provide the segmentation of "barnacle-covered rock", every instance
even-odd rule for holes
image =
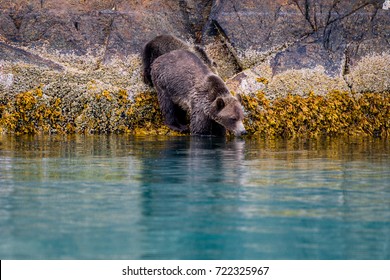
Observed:
[[[377,94],[379,93],[365,93],[358,96],[354,96],[348,92],[336,91],[332,91],[325,95],[316,95],[312,92],[306,96],[289,94],[285,96],[269,100],[264,92],[258,90],[258,92],[246,95],[242,95],[242,101],[245,109],[246,117],[244,125],[250,134],[265,137],[283,137],[287,138],[296,137],[308,137],[352,135],[383,137],[390,137],[390,97],[389,93]]]
[[[246,111],[247,130],[253,135],[295,137],[302,136],[353,134],[388,136],[389,130],[390,54],[389,39],[390,21],[389,10],[383,9],[383,1],[375,0],[340,1],[323,0],[229,1],[222,0],[146,1],[92,1],[52,0],[48,1],[0,0],[0,133],[121,133],[144,134],[175,134],[163,125],[155,92],[142,82],[140,52],[144,44],[157,35],[169,33],[193,43],[203,44],[208,55],[218,63],[218,72],[233,92],[241,94]]]

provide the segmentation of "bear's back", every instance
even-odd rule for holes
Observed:
[[[148,48],[152,49],[156,56],[157,57],[175,50],[182,49],[189,49],[189,47],[186,43],[175,37],[171,35],[160,35],[155,38],[147,44]]]
[[[153,63],[151,72],[153,84],[155,85],[158,90],[162,91],[175,103],[180,105],[183,109],[188,110],[191,106],[191,100],[198,99],[199,89],[205,82],[206,77],[213,74],[203,61],[192,52],[185,50],[176,50],[158,57]]]
[[[189,77],[190,79],[196,77],[205,76],[212,73],[211,71],[205,63],[196,55],[192,52],[187,50],[174,50],[157,58],[152,65],[152,69],[154,68],[163,67],[165,72],[170,74],[181,75],[189,73],[195,76]]]
[[[173,94],[180,91],[182,95],[194,89],[196,85],[202,83],[207,75],[213,74],[206,64],[192,52],[185,50],[175,50],[159,57],[152,63],[152,79],[154,84],[162,88],[166,88]]]

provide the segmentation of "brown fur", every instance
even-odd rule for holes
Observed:
[[[214,73],[217,73],[216,65],[208,56],[202,47],[195,45],[192,49],[191,46],[179,39],[171,35],[161,35],[156,37],[152,40],[147,43],[144,48],[142,53],[143,71],[143,79],[146,84],[152,85],[151,74],[150,75],[151,66],[155,59],[164,54],[168,53],[172,51],[181,49],[193,51]]]
[[[226,129],[238,136],[246,133],[242,121],[244,116],[240,102],[236,97],[232,96],[221,78],[217,76],[204,64],[200,58],[190,51],[184,50],[175,50],[163,55],[159,57],[153,62],[151,72],[152,81],[156,88],[161,109],[167,126],[175,130],[182,132],[188,131],[188,123],[183,116],[186,112],[189,116],[189,129],[191,134],[224,136],[226,133]]]

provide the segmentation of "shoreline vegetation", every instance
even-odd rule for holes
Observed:
[[[57,96],[49,96],[44,93],[43,86],[39,86],[35,89],[0,98],[0,134],[7,134],[101,134],[127,134],[139,136],[150,135],[167,135],[176,136],[181,134],[171,130],[164,125],[158,103],[157,96],[153,90],[147,90],[131,96],[123,88],[115,91],[102,90],[80,97],[72,102],[68,102]],[[386,138],[390,136],[390,92],[376,93],[370,92],[355,94],[349,92],[334,90],[329,92],[325,95],[316,95],[313,91],[304,96],[289,94],[283,97],[269,98],[264,91],[260,90],[249,94],[241,94],[244,111],[246,116],[244,124],[250,136],[277,138],[313,138],[327,136],[366,136]]]
[[[253,5],[252,1],[139,1],[56,1],[0,1],[0,127],[0,135],[59,134],[67,135],[76,134],[179,135],[163,125],[155,91],[143,83],[141,76],[142,63],[140,55],[142,49],[149,40],[160,34],[172,34],[190,45],[199,44],[216,64],[218,73],[232,93],[241,94],[246,115],[244,125],[249,133],[247,137],[288,138],[312,138],[325,136],[361,136],[389,138],[390,132],[390,81],[389,12],[381,1],[306,1],[304,6],[300,1],[258,1],[258,5]]]

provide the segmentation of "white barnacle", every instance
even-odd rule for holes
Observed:
[[[5,87],[6,89],[11,87],[13,83],[13,81],[14,75],[12,74],[4,74],[0,73],[0,85],[3,85],[4,89]]]
[[[390,8],[390,0],[385,0],[385,2],[383,4],[382,9],[385,10],[389,10]]]

